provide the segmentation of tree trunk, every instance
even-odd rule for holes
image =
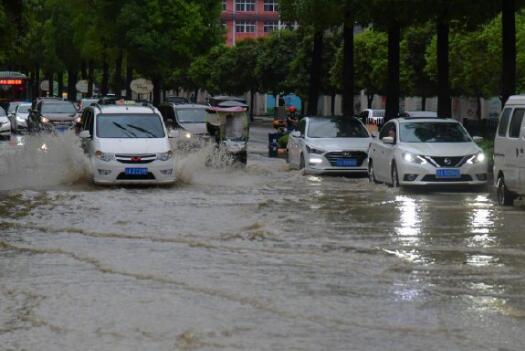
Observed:
[[[93,93],[94,77],[94,65],[93,60],[90,60],[88,63],[88,77],[87,75],[88,83],[88,89],[87,96],[91,98],[92,96],[93,98],[94,91]]]
[[[250,89],[250,121],[252,122],[254,121],[254,117],[255,101],[255,92],[253,88],[251,91]]]
[[[515,13],[516,7],[515,0],[502,0],[502,46],[503,50],[502,67],[502,100],[503,104],[506,102],[509,96],[515,94],[516,90],[516,36]]]
[[[36,98],[41,96],[40,91],[40,67],[37,63],[37,65],[35,65],[34,84],[33,89],[33,97]]]
[[[57,74],[58,86],[58,97],[61,98],[63,97],[64,87],[64,75],[62,71]]]
[[[331,93],[331,115],[334,116],[335,116],[335,105],[336,95],[337,95],[335,91]],[[351,115],[347,116],[349,117],[353,116]]]
[[[102,83],[101,88],[101,94],[104,96],[108,94],[109,90],[109,65],[105,59],[104,58],[103,65]]]
[[[373,101],[374,95],[375,94],[367,94],[367,106],[370,110],[372,107]]]
[[[400,25],[394,20],[390,25],[388,31],[388,86],[386,107],[385,122],[391,119],[398,117],[399,111],[400,85]]]
[[[442,118],[451,118],[451,102],[449,82],[449,23],[446,12],[438,19],[437,28],[437,63],[438,85],[438,116]]]
[[[196,103],[198,100],[199,88],[196,88],[194,92],[194,101],[192,102]]]
[[[54,95],[54,75],[51,71],[51,73],[48,73],[48,75],[47,79],[49,83],[48,88],[48,96],[53,97]]]
[[[161,101],[162,80],[160,76],[156,76],[155,78],[154,76],[153,83],[154,86],[153,91],[153,103],[155,106],[159,106],[161,102]]]
[[[68,99],[71,101],[75,102],[77,98],[77,95],[76,86],[78,74],[77,69],[68,69]]]
[[[347,10],[344,26],[344,37],[343,78],[343,89],[342,93],[343,103],[343,116],[348,117],[354,116],[354,57],[353,53],[354,45],[354,23],[352,14],[350,10]]]
[[[426,111],[426,96],[422,96],[421,107],[422,111]]]
[[[114,83],[114,87],[115,93],[119,96],[121,96],[122,90],[122,73],[123,55],[123,51],[124,50],[120,49],[117,57],[115,63]]]
[[[126,67],[126,99],[131,100],[132,98],[132,92],[130,86],[133,79],[133,69],[128,58],[128,61]]]
[[[314,36],[314,45],[312,53],[312,63],[310,69],[310,75],[308,105],[308,114],[313,116],[317,115],[319,92],[320,92],[321,72],[322,66],[323,44],[323,31],[317,31]]]
[[[86,69],[86,62],[83,60],[81,63],[81,76],[83,80],[89,79],[88,78],[88,73]]]

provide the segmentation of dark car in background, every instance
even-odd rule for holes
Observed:
[[[80,122],[80,116],[75,106],[72,102],[59,99],[49,98],[35,100],[33,103],[28,120],[28,128],[29,132],[40,132],[44,131],[51,132],[64,132],[73,128]]]

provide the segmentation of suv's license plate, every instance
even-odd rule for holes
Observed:
[[[125,168],[125,175],[132,176],[144,176],[148,174],[148,169],[146,168]]]
[[[353,167],[357,166],[357,160],[355,159],[349,158],[351,159],[337,159],[336,162],[336,166],[341,167]]]
[[[437,178],[448,179],[456,179],[461,177],[461,174],[459,169],[439,169],[437,170],[436,171],[436,176]]]

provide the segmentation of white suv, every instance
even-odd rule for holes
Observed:
[[[511,96],[508,100],[502,112],[495,140],[494,151],[494,177],[497,187],[498,203],[503,206],[512,206],[515,199],[519,196],[525,195],[525,95],[520,96]]]
[[[90,158],[93,172],[93,179],[96,184],[169,184],[175,182],[175,174],[173,156],[166,128],[158,110],[152,106],[130,105],[125,106],[109,105],[95,105],[85,109],[82,116],[82,131],[80,135],[84,149]]]
[[[400,186],[417,186],[450,184],[461,185],[483,185],[487,183],[488,173],[488,167],[485,155],[460,123],[452,119],[430,118],[399,118],[390,121],[384,125],[378,138],[371,143],[369,154],[369,174],[371,181],[388,183],[395,187]]]

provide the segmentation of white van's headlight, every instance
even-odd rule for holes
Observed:
[[[113,160],[114,158],[114,154],[110,153],[105,153],[101,151],[96,151],[95,155],[97,159],[98,159],[105,162],[109,162]]]
[[[403,156],[403,160],[408,163],[422,164],[426,164],[427,162],[424,158],[418,155],[413,154],[409,152],[405,152],[402,156]]]
[[[478,154],[471,156],[467,162],[469,164],[474,164],[483,163],[486,159],[486,157],[484,153],[482,152],[478,153]]]
[[[168,152],[158,154],[157,157],[158,160],[162,161],[166,161],[170,160],[173,156],[173,152],[172,151],[168,151]]]

